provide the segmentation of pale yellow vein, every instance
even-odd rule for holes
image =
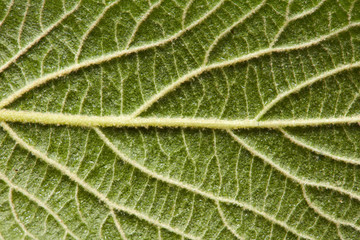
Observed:
[[[360,122],[360,115],[349,117],[321,118],[297,119],[289,119],[267,120],[262,121],[242,119],[243,120],[227,120],[215,119],[193,118],[149,117],[148,118],[144,117],[120,116],[97,116],[77,115],[58,113],[49,113],[22,111],[4,109],[0,109],[0,121],[11,122],[36,123],[55,125],[63,125],[89,127],[163,127],[196,128],[225,129],[263,128],[280,128],[287,127],[310,126],[330,125],[339,124],[348,124]]]
[[[185,237],[191,239],[199,239],[191,234],[187,234],[176,228],[174,228],[166,224],[160,222],[138,211],[119,204],[113,202],[109,199],[103,194],[96,189],[91,186],[82,179],[72,172],[65,166],[50,158],[46,155],[27,143],[17,135],[17,133],[6,123],[2,122],[1,125],[5,131],[9,134],[12,139],[25,149],[32,153],[32,154],[58,170],[63,174],[67,176],[74,182],[80,185],[84,189],[88,192],[92,194],[108,206],[109,209],[116,209],[135,216],[148,222],[154,225],[159,226],[177,234]],[[9,185],[17,190],[20,188],[13,185]],[[4,178],[7,183],[6,178],[1,173],[0,178]],[[33,197],[37,203],[42,204],[40,201]],[[47,209],[51,210],[47,206]],[[27,190],[22,190],[23,192]]]

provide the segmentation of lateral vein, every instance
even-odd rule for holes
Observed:
[[[339,193],[348,195],[349,197],[360,201],[360,196],[359,194],[352,191],[347,190],[343,188],[335,186],[333,186],[330,184],[324,182],[320,182],[309,180],[305,178],[296,176],[295,174],[279,165],[265,155],[259,152],[238,136],[233,132],[231,130],[227,130],[228,134],[233,137],[233,139],[237,142],[252,154],[252,155],[257,157],[261,159],[275,169],[281,173],[286,177],[296,182],[302,186],[311,186],[319,188],[320,187],[327,189],[333,190],[339,192]]]
[[[229,60],[200,67],[192,71],[175,81],[148,100],[133,113],[134,117],[147,109],[154,103],[168,93],[172,91],[185,82],[203,73],[211,70],[233,65],[239,63],[251,60],[268,54],[302,49],[310,47],[342,32],[345,32],[351,28],[360,26],[360,22],[356,22],[337,30],[329,34],[302,44],[273,48],[268,48]],[[114,53],[87,60],[77,64],[72,65],[59,71],[54,72],[39,78],[27,85],[21,88],[2,100],[0,102],[0,109],[10,104],[23,95],[28,92],[50,81],[77,71],[84,68],[112,60],[113,59],[147,50],[156,47],[160,46],[172,41],[198,24],[198,22],[194,22],[193,24],[169,38],[143,46],[136,47],[114,52]],[[338,72],[338,70],[334,68],[333,72]],[[341,67],[339,68],[343,70],[347,70]],[[0,74],[2,70],[0,67]]]
[[[170,184],[189,191],[195,194],[197,194],[209,199],[213,200],[215,204],[219,204],[219,202],[230,204],[246,209],[254,213],[263,217],[269,221],[280,226],[289,231],[303,238],[312,239],[311,237],[298,231],[285,223],[278,220],[265,212],[261,211],[249,204],[245,202],[241,202],[237,200],[229,198],[218,196],[212,193],[204,191],[186,183],[183,183],[175,179],[164,176],[152,171],[138,163],[134,160],[129,157],[119,150],[107,137],[100,129],[94,128],[94,130],[98,135],[112,151],[124,161],[131,165],[142,172],[152,177],[168,184]]]
[[[41,207],[46,211],[62,226],[65,231],[69,233],[69,235],[70,235],[77,240],[80,240],[80,238],[72,232],[58,215],[53,211],[42,201],[41,201],[36,197],[30,193],[25,189],[19,186],[12,183],[10,179],[2,173],[0,171],[0,179],[6,183],[9,187],[19,192],[25,196],[30,200],[34,202]]]
[[[56,161],[48,157],[47,155],[28,144],[22,139],[18,136],[16,132],[8,125],[3,122],[0,125],[10,136],[15,142],[38,158],[41,159],[46,163],[55,168],[59,171],[64,175],[68,176],[72,181],[80,185],[83,189],[92,194],[105,204],[111,212],[111,209],[115,209],[137,217],[146,221],[156,226],[166,229],[179,235],[183,236],[187,238],[196,240],[198,238],[191,235],[192,234],[187,234],[176,228],[171,227],[168,224],[162,223],[136,210],[130,208],[126,206],[118,204],[110,200],[107,196],[100,192],[95,188],[90,185],[82,179],[76,174],[70,171],[67,167],[62,165]],[[7,182],[10,186],[16,190],[20,191],[24,194],[30,198],[30,194],[26,194],[25,190],[21,190],[21,188],[11,184],[9,180],[0,171],[0,178]],[[32,200],[34,200],[41,206],[45,208],[46,206],[41,204],[42,203],[32,196]],[[50,209],[51,208],[47,208],[51,214],[52,213]],[[71,230],[67,229],[69,232]]]

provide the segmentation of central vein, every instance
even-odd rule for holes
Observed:
[[[84,126],[82,127],[171,127],[194,128],[228,129],[253,128],[276,128],[285,127],[308,126],[326,125],[333,124],[347,124],[360,122],[360,115],[356,116],[348,117],[305,119],[289,119],[267,120],[261,121],[244,119],[242,120],[205,119],[201,118],[189,118],[143,117],[119,116],[97,116],[77,115],[53,113],[48,113],[21,111],[2,109],[4,110],[0,110],[0,121],[30,123],[37,123],[55,125]]]

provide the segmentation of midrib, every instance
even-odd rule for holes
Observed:
[[[228,120],[216,119],[194,118],[177,118],[155,117],[132,117],[127,115],[123,116],[98,116],[76,115],[57,113],[45,113],[37,112],[21,111],[2,109],[0,112],[0,121],[10,122],[33,123],[38,123],[50,125],[63,125],[87,127],[170,127],[193,128],[227,129],[262,128],[281,128],[285,127],[310,126],[341,124],[347,124],[360,122],[360,115],[349,117],[325,118],[301,119],[284,119],[259,121],[255,120]]]

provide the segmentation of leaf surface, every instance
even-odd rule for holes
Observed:
[[[28,1],[0,0],[0,239],[360,239],[360,22],[360,2],[356,0],[246,0],[154,0],[144,1],[104,0]]]

